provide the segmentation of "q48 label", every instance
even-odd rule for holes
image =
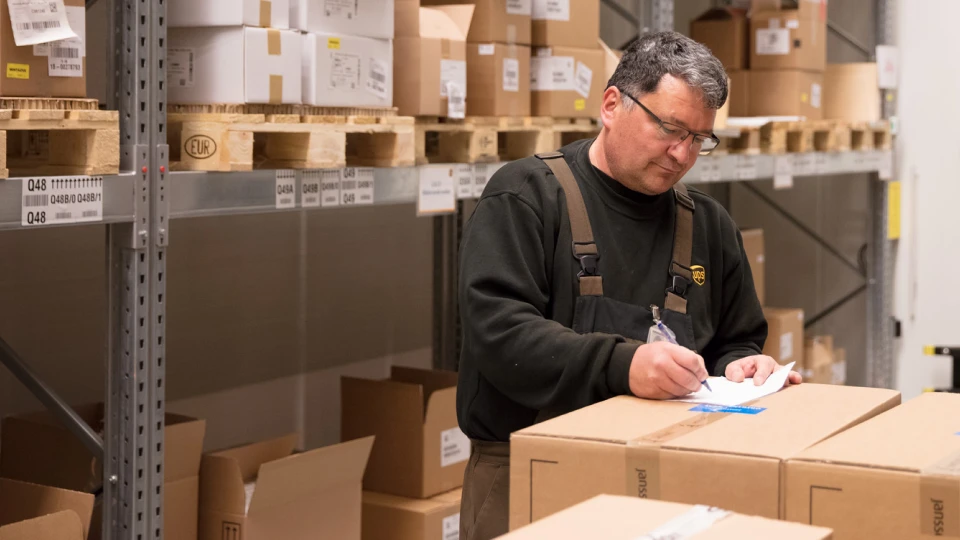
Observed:
[[[74,223],[103,221],[103,177],[77,176],[75,177],[53,177],[27,178],[22,180],[22,226],[26,227]]]

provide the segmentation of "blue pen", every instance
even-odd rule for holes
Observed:
[[[661,320],[659,316],[659,307],[655,305],[651,305],[651,309],[654,321],[658,329],[671,344],[679,345],[674,337],[675,335]],[[700,382],[708,391],[712,392],[712,389],[709,385],[707,379]]]

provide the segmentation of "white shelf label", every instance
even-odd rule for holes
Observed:
[[[103,181],[101,177],[69,177],[29,178],[23,179],[22,202],[22,226],[34,226],[103,221]]]
[[[721,159],[718,157],[705,157],[701,159],[701,182],[705,183],[722,181],[721,164]]]
[[[475,169],[474,190],[473,197],[479,199],[482,195],[484,190],[491,177],[505,164],[503,163],[478,163],[474,165]]]
[[[294,170],[276,170],[275,186],[276,202],[275,207],[278,209],[285,209],[296,208],[296,175]]]
[[[788,154],[775,157],[775,167],[773,183],[775,189],[789,189],[793,187],[793,156]]]
[[[817,175],[821,175],[825,174],[829,171],[830,167],[830,155],[825,153],[817,153],[814,157],[814,169]]]
[[[891,180],[893,175],[893,155],[892,151],[881,151],[879,154],[879,160],[877,169],[880,180]]]
[[[455,181],[455,172],[459,166],[455,165],[441,165],[437,166],[424,166],[419,169],[418,215],[434,215],[454,212],[456,208],[456,197],[457,193]]]
[[[321,207],[325,208],[330,207],[336,207],[340,205],[341,193],[341,170],[336,169],[321,170],[320,182],[321,196]]]
[[[473,165],[457,165],[454,172],[456,179],[457,195],[457,199],[461,200],[473,198],[474,194],[474,188],[475,174]]]
[[[816,171],[814,155],[811,153],[804,153],[794,155],[794,172],[795,176],[808,176],[815,175]]]
[[[345,206],[352,205],[371,205],[374,201],[374,170],[371,168],[359,168],[349,167],[342,170],[340,192],[341,190],[341,205]]]
[[[737,178],[740,180],[752,180],[758,178],[757,157],[755,156],[740,155],[742,156],[738,156],[736,168],[737,170]]]
[[[305,208],[316,207],[320,207],[321,197],[321,180],[322,170],[311,169],[301,171],[301,206]]]
[[[458,426],[441,432],[441,467],[445,467],[468,460],[470,455],[470,441]]]

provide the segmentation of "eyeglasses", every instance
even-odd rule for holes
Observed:
[[[661,135],[673,144],[677,144],[686,140],[692,136],[692,140],[691,147],[701,155],[707,155],[717,147],[720,142],[718,137],[713,134],[702,134],[691,131],[685,128],[662,120],[639,101],[638,99],[622,89],[618,88],[622,94],[627,96],[641,108],[658,124],[658,128]]]

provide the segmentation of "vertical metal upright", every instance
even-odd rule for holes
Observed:
[[[107,226],[107,253],[109,313],[106,382],[103,537],[108,540],[162,540],[164,375],[163,264],[167,214],[162,170],[166,171],[165,120],[165,74],[163,63],[165,57],[164,0],[112,0],[110,44],[114,55],[109,64],[111,99],[119,107],[121,136],[121,170],[133,172],[131,187],[134,200],[134,221]]]

